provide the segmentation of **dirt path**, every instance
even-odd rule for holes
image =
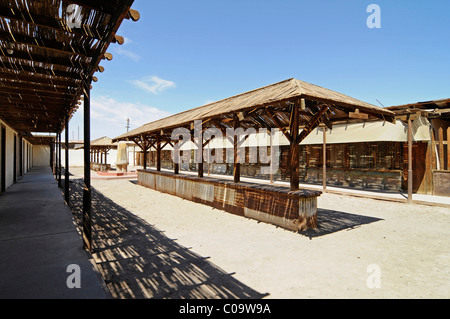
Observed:
[[[319,231],[305,234],[298,234],[270,225],[244,218],[142,187],[127,180],[92,180],[92,186],[105,198],[109,198],[116,211],[126,211],[154,229],[162,232],[164,241],[174,243],[182,250],[186,248],[198,258],[208,257],[208,267],[220,269],[213,277],[216,283],[220,283],[219,277],[227,279],[222,291],[204,292],[219,286],[207,285],[197,297],[284,298],[450,298],[450,208],[413,205],[324,193],[319,200]],[[132,289],[130,281],[142,291],[134,297],[178,297],[173,294],[161,294],[156,286],[162,282],[168,285],[170,291],[178,289],[181,282],[185,291],[192,281],[186,272],[166,276],[163,271],[158,280],[150,281],[161,268],[156,266],[141,270],[138,278],[128,278],[125,289]],[[99,253],[95,256],[100,265],[112,273],[117,261],[117,256],[108,261],[107,255]],[[222,292],[238,285],[239,294],[225,296]],[[122,259],[135,262],[140,256],[128,256],[124,247]],[[176,268],[173,255],[167,254],[167,264]],[[144,266],[154,262],[150,259],[140,261]],[[133,297],[118,291],[116,297]],[[115,287],[119,287],[120,276],[115,276]],[[120,248],[120,240],[113,242],[115,249]],[[195,293],[186,292],[189,297],[196,298]],[[117,220],[115,224],[130,222],[126,220]],[[96,223],[105,223],[97,217]],[[100,245],[105,248],[108,244],[104,242]],[[127,272],[120,271],[123,277]],[[127,249],[134,246],[127,244]]]

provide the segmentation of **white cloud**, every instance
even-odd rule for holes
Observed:
[[[147,123],[172,115],[169,112],[153,107],[139,103],[121,102],[107,96],[97,96],[92,98],[91,103],[91,139],[93,140],[105,136],[112,138],[116,137],[126,132],[127,119],[130,119],[130,131]],[[79,138],[83,139],[83,103],[70,122],[70,138],[78,139],[78,129],[80,134]]]
[[[117,47],[115,50],[115,53],[125,56],[129,58],[135,62],[139,62],[141,58],[140,56],[129,50],[125,49],[121,47]]]
[[[145,77],[140,80],[135,80],[130,82],[139,88],[140,88],[146,91],[154,94],[158,94],[169,88],[173,88],[177,86],[175,84],[174,82],[162,79],[156,76],[151,76],[149,77]]]
[[[141,104],[135,104],[127,102],[120,102],[105,96],[101,96],[91,101],[91,117],[94,119],[99,119],[110,123],[111,124],[116,124],[121,127],[125,125],[127,119],[130,119],[130,123],[134,127],[138,127],[150,122],[169,116],[169,112],[153,107]]]

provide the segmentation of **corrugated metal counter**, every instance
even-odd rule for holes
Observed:
[[[138,170],[138,184],[162,192],[174,195],[192,201],[208,205],[227,212],[272,224],[294,231],[302,231],[317,227],[317,198],[323,192],[312,190],[305,190],[291,191],[287,188],[261,184],[243,182],[235,183],[229,180],[204,177],[200,178],[195,176],[175,174],[168,172],[160,172],[153,170]]]

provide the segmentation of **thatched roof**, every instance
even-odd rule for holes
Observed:
[[[60,132],[64,129],[66,116],[70,118],[77,109],[84,87],[89,87],[92,81],[96,81],[95,72],[105,70],[99,64],[104,58],[109,60],[113,57],[106,51],[111,43],[123,43],[123,38],[115,34],[123,20],[130,18],[136,20],[138,15],[130,8],[134,0],[99,0],[95,1],[41,0],[22,0],[16,1],[0,0],[0,118],[22,134],[28,136],[32,132]]]
[[[112,139],[108,137],[104,136],[105,137],[102,137],[93,141],[91,141],[91,147],[94,146],[117,146],[117,143],[113,143]]]
[[[331,122],[348,118],[348,113],[357,110],[375,118],[384,118],[392,122],[394,114],[390,111],[331,90],[299,80],[291,78],[277,83],[234,96],[173,115],[160,120],[149,123],[113,139],[118,140],[132,139],[143,134],[158,133],[162,130],[179,127],[186,127],[196,120],[202,120],[216,126],[226,127],[228,122],[232,119],[233,115],[242,111],[246,119],[241,122],[241,126],[277,127],[281,125],[287,126],[289,122],[289,116],[284,113],[292,103],[301,99],[306,99],[305,109],[301,114],[304,125],[316,113],[320,104],[329,104],[331,108],[324,116],[324,121]],[[274,112],[275,119],[263,110],[269,108]]]

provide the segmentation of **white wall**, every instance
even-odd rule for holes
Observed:
[[[84,165],[84,150],[82,149],[70,149],[69,152],[69,167],[83,167]],[[108,152],[107,159],[107,163],[114,167],[117,159],[117,152],[116,150],[112,150]],[[64,168],[65,165],[65,151],[63,148],[61,151],[61,163]]]
[[[37,167],[48,166],[50,165],[50,146],[44,145],[35,145],[33,146],[33,150],[32,159],[33,167]]]
[[[16,181],[20,174],[20,148],[19,137],[16,131],[4,122],[0,120],[0,126],[3,126],[5,128],[6,142],[6,160],[5,158],[6,170],[5,179],[6,189],[12,186],[14,182],[14,175],[16,175]],[[23,174],[25,174],[30,168],[28,164],[27,157],[32,154],[29,150],[30,143],[23,139],[22,138],[23,156]],[[14,171],[14,140],[15,136],[16,148],[16,171]],[[0,159],[0,165],[2,164],[1,161],[1,156]],[[1,175],[1,169],[0,172]]]

